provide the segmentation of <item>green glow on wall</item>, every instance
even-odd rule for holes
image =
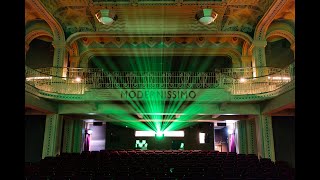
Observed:
[[[140,130],[152,130],[156,132],[163,131],[172,131],[181,129],[187,127],[196,123],[197,122],[190,122],[187,120],[196,120],[197,116],[201,110],[198,106],[192,106],[202,95],[198,94],[193,100],[193,102],[182,99],[173,99],[168,101],[156,96],[147,96],[145,100],[138,101],[127,98],[130,108],[134,111],[136,115],[140,115],[142,116],[141,120],[144,120],[144,124],[135,117],[127,115],[123,115],[119,116],[113,115],[110,118],[117,121],[115,123],[135,129]],[[172,59],[172,56],[161,56],[161,58],[157,58],[150,56],[144,56],[142,57],[134,56],[129,58],[129,65],[134,72],[165,72],[172,69],[173,67],[170,61],[164,61],[167,59]],[[195,72],[207,72],[211,70],[210,61],[205,59],[201,59],[195,56],[194,57],[184,56],[183,55],[181,63],[178,68],[180,72],[193,67]],[[106,65],[97,61],[96,66],[103,69],[106,71],[124,71],[118,64],[111,62]],[[161,84],[165,83],[162,78],[157,78],[157,82],[153,79],[151,82]],[[152,79],[146,77],[145,85],[150,84]],[[143,88],[143,90],[148,91],[157,90],[156,88]],[[117,83],[125,83],[125,78],[121,78]],[[130,89],[117,88],[120,92],[125,91]],[[176,118],[176,114],[188,114],[186,115],[182,115],[178,118]],[[183,105],[187,106],[187,109],[182,109]],[[116,77],[112,77],[114,82],[116,82]],[[146,54],[148,54],[148,49],[146,48]],[[167,88],[161,90],[171,90]],[[183,90],[192,90],[191,88]],[[160,47],[158,51],[162,51]],[[187,60],[191,58],[191,61]],[[195,82],[191,82],[193,85]]]

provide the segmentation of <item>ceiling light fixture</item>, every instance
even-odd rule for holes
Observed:
[[[201,9],[203,10],[199,10],[196,14],[195,18],[201,23],[205,25],[208,25],[215,21],[216,17],[217,19],[218,14],[211,9]]]
[[[99,22],[105,25],[111,25],[116,19],[117,21],[117,16],[114,11],[107,9],[102,9],[100,10],[99,11],[99,12],[95,14],[96,17]]]

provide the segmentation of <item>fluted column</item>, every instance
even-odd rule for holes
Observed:
[[[64,121],[64,128],[63,147],[63,152],[72,153],[74,152],[79,153],[81,148],[81,132],[82,127],[81,120],[71,120],[69,119]]]
[[[257,146],[258,156],[264,158],[269,158],[273,161],[275,161],[275,157],[274,144],[273,136],[272,121],[271,116],[262,115],[258,115],[255,120],[256,124],[256,128]]]
[[[257,143],[256,134],[255,121],[253,120],[248,120],[244,121],[246,122],[246,127],[247,143],[247,153],[250,154],[256,154],[257,150]]]
[[[246,122],[245,120],[241,120],[236,123],[236,127],[238,135],[237,139],[238,141],[238,145],[237,150],[238,148],[238,153],[243,154],[247,154],[247,137],[246,126]]]
[[[63,125],[62,121],[63,117],[61,115],[57,114],[50,114],[46,116],[46,123],[44,137],[43,149],[42,154],[42,158],[44,158],[48,156],[55,156],[58,154],[60,154],[61,146],[62,125]]]
[[[64,131],[63,135],[64,133],[63,142],[63,149],[62,147],[63,152],[67,152],[70,153],[72,152],[73,142],[73,136],[74,132],[73,134],[74,126],[74,120],[64,120]]]
[[[83,121],[81,120],[74,120],[74,124],[73,139],[73,151],[71,152],[80,153],[81,151],[81,147],[82,133],[82,129]]]

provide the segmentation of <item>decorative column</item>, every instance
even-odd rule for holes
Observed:
[[[236,153],[243,154],[247,154],[247,137],[246,126],[246,122],[245,120],[241,120],[237,122],[236,123],[236,128],[238,135],[238,146],[237,148],[238,152]]]
[[[82,127],[81,120],[65,120],[64,123],[64,128],[63,147],[63,152],[71,153],[73,152],[80,153],[81,145],[81,132]]]
[[[256,77],[264,75],[263,71],[260,69],[256,69],[260,67],[265,67],[266,65],[265,46],[266,48],[267,42],[266,40],[254,40],[252,43],[253,48],[253,52],[252,67],[254,68],[253,71],[253,76]]]
[[[55,41],[52,42],[52,44],[54,48],[53,66],[57,68],[55,72],[54,70],[54,75],[62,77],[66,77],[66,68],[64,71],[63,67],[67,67],[66,55],[65,50],[66,52],[66,47],[65,42],[60,42],[55,40]]]
[[[270,158],[273,161],[275,161],[275,157],[274,144],[273,136],[272,121],[271,116],[262,115],[258,115],[255,120],[256,124],[256,131],[257,143],[258,157],[266,158]]]
[[[80,57],[78,56],[70,56],[69,59],[70,63],[70,67],[76,68],[80,67],[79,66]]]
[[[61,144],[61,140],[63,120],[62,121],[63,117],[61,115],[57,114],[51,114],[46,116],[46,122],[44,138],[43,149],[42,154],[42,158],[44,158],[48,156],[55,156],[58,154],[60,154]]]
[[[252,67],[252,56],[243,56],[241,57],[242,65],[243,68],[248,67]]]
[[[73,137],[73,150],[72,152],[79,153],[81,152],[81,148],[82,132],[82,127],[83,123],[82,122],[84,121],[80,120],[74,120],[74,124]]]
[[[254,120],[248,120],[244,121],[246,122],[246,127],[247,143],[247,153],[250,154],[256,154],[257,150],[257,141],[256,137],[255,122]]]
[[[64,120],[64,129],[63,146],[62,151],[65,152],[70,153],[72,152],[73,142],[73,136],[74,132],[73,134],[74,126],[74,120]]]

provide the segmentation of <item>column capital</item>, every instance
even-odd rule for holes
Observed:
[[[253,40],[252,43],[253,47],[266,47],[267,43],[267,41],[265,40]]]

